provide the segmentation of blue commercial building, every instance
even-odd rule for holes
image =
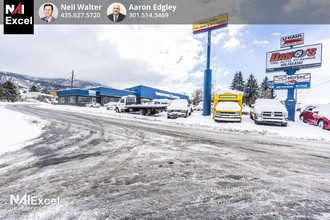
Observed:
[[[176,99],[187,99],[189,102],[189,96],[157,89],[141,85],[133,87],[123,90],[105,87],[99,87],[87,89],[78,89],[58,90],[57,95],[59,100],[59,104],[74,105],[79,106],[83,106],[88,103],[95,102],[100,103],[102,106],[106,103],[111,102],[115,102],[119,101],[122,96],[134,95],[141,99],[167,99],[171,100]]]
[[[131,95],[135,95],[135,93],[134,92],[116,89],[104,87],[96,87],[98,88],[82,89],[75,89],[61,90],[57,91],[58,101],[59,104],[74,105],[79,106],[83,106],[88,103],[96,102],[101,104],[102,105],[109,102],[115,102],[119,101],[122,96]]]
[[[187,99],[189,102],[189,96],[177,93],[170,92],[163,90],[153,88],[141,85],[133,87],[124,89],[130,91],[137,93],[136,94],[136,96],[140,98],[151,99],[171,99],[169,100],[178,99]]]

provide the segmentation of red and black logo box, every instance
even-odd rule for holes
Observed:
[[[4,0],[4,6],[3,10],[4,18],[4,34],[34,34],[34,0]]]

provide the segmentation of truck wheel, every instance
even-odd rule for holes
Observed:
[[[140,115],[146,115],[146,113],[145,109],[140,109],[139,112]]]
[[[119,113],[119,108],[115,108],[115,112],[118,113]]]

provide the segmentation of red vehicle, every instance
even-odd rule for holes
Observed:
[[[301,112],[300,116],[300,120],[304,121],[303,122],[318,126],[323,129],[325,129],[330,130],[330,104],[326,104],[328,105],[309,105]]]

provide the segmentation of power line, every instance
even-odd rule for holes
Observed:
[[[330,82],[330,80],[329,80],[325,82],[324,82],[313,87],[310,89],[313,89],[323,85]]]

